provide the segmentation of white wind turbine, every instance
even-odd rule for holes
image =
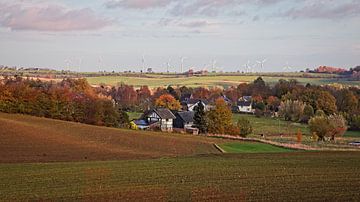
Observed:
[[[71,63],[71,59],[68,58],[64,60],[65,64],[65,68],[68,72],[70,69]]]
[[[99,56],[98,59],[98,66],[100,72],[102,68],[103,60],[102,56]]]
[[[171,66],[170,62],[171,64],[171,59],[169,59],[166,64],[167,66],[167,73],[169,73],[169,70]]]
[[[289,62],[286,62],[286,64],[283,69],[284,71],[288,71],[292,70],[292,68],[289,64]]]
[[[260,66],[260,71],[264,70],[264,65],[268,59],[263,59],[265,60],[257,61],[256,61]]]
[[[146,68],[146,65],[145,54],[142,54],[142,60],[141,58],[142,66],[142,72],[144,72]]]
[[[186,58],[187,60],[187,58],[182,56],[180,59],[181,63],[181,72],[179,73],[183,73],[184,67],[184,62]]]
[[[212,60],[212,71],[216,73],[216,69],[217,61],[216,60]]]
[[[78,69],[79,73],[81,72],[81,68],[83,60],[82,58],[79,58],[79,65]]]
[[[255,66],[253,64],[252,66],[249,59],[246,64],[244,66],[246,70],[247,74],[248,73],[252,72],[252,68]]]

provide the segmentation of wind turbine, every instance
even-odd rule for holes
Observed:
[[[216,60],[212,60],[212,71],[216,73],[216,67],[217,61]]]
[[[81,72],[81,68],[83,60],[82,58],[79,58],[79,65],[78,69],[79,73]]]
[[[252,66],[249,59],[246,64],[244,66],[246,70],[247,73],[251,72],[253,67],[255,66],[253,64]]]
[[[68,58],[64,60],[66,68],[65,66],[65,68],[68,72],[70,70],[71,60]]]
[[[146,55],[142,54],[142,72],[144,72],[146,67],[144,66],[146,66],[145,63],[145,56]]]
[[[167,73],[169,73],[169,69],[171,65],[170,66],[171,59],[169,59],[166,64],[167,66]]]
[[[256,61],[259,65],[260,63],[260,70],[264,70],[264,64],[266,63],[267,59],[263,59],[265,60],[257,61]]]
[[[103,60],[102,56],[99,56],[98,59],[98,63],[99,67],[98,65],[99,71],[101,71]]]
[[[180,59],[181,63],[181,73],[183,73],[184,67],[184,62],[186,58],[187,60],[187,58],[182,56]]]
[[[288,71],[287,70],[289,71],[293,69],[292,68],[289,64],[289,62],[286,62],[286,64],[284,68],[283,69],[284,71]]]

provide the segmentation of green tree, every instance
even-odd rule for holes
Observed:
[[[244,137],[245,137],[253,132],[253,128],[250,121],[248,119],[244,118],[239,118],[237,122],[237,126],[240,130],[240,135]]]
[[[194,109],[195,113],[194,114],[194,127],[198,128],[200,133],[205,133],[207,132],[207,128],[206,115],[205,108],[203,104],[199,103]]]
[[[312,106],[307,104],[306,104],[304,108],[303,113],[301,120],[302,123],[309,123],[307,122],[311,119],[310,118],[314,116],[314,110]]]

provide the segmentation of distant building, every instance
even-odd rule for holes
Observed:
[[[342,68],[333,67],[325,66],[321,66],[316,69],[315,70],[316,73],[332,73],[330,74],[337,73],[343,73],[347,71],[346,69]]]
[[[211,107],[209,104],[209,102],[205,100],[199,99],[188,99],[182,102],[183,110],[189,111],[193,111],[196,109],[194,108],[200,105],[198,104],[202,104],[204,107],[205,111],[209,111]]]
[[[184,111],[180,112],[176,112],[175,114],[176,118],[174,121],[174,128],[179,128],[183,129],[192,128],[192,127],[194,123],[194,114],[196,114],[192,111]]]
[[[253,105],[252,98],[251,96],[244,96],[240,98],[237,103],[238,112],[243,113],[253,113],[256,111],[253,109]]]
[[[146,120],[149,125],[150,129],[152,127],[158,128],[162,131],[164,131],[171,132],[173,129],[173,125],[174,119],[176,119],[175,115],[168,109],[164,108],[161,108],[157,109],[153,109],[148,111],[143,114],[141,120]]]

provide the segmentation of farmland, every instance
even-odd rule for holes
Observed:
[[[0,162],[52,162],[75,161],[102,160],[141,159],[189,155],[216,153],[220,152],[214,148],[213,143],[220,143],[225,140],[203,138],[186,135],[172,135],[154,132],[144,132],[101,127],[69,122],[55,120],[21,115],[16,115],[0,113]]]
[[[223,155],[208,155],[202,156],[130,161],[115,161],[41,164],[0,164],[0,199],[5,200],[116,200],[178,201],[221,200],[225,201],[258,200],[283,201],[356,201],[360,200],[358,189],[360,185],[360,172],[358,168],[360,161],[359,153],[343,152],[321,152],[296,152],[292,153]]]
[[[211,87],[218,86],[223,87],[240,85],[238,84],[243,83],[248,83],[253,81],[260,75],[238,75],[234,76],[228,75],[223,76],[212,76],[190,77],[182,77],[160,76],[149,77],[115,76],[87,77],[87,79],[90,84],[95,85],[103,84],[110,85],[115,85],[119,83],[123,83],[137,87],[141,86],[146,85],[152,88],[159,87],[164,87],[169,85],[176,86],[184,86],[193,87],[204,86]],[[301,84],[305,84],[309,83],[311,84],[320,85],[334,83],[338,83],[350,85],[360,85],[360,81],[347,81],[343,79],[337,78],[326,77],[318,78],[306,78],[299,76],[294,75],[288,76],[270,76],[266,75],[268,76],[263,76],[264,81],[270,84],[274,84],[280,79],[297,79]]]

